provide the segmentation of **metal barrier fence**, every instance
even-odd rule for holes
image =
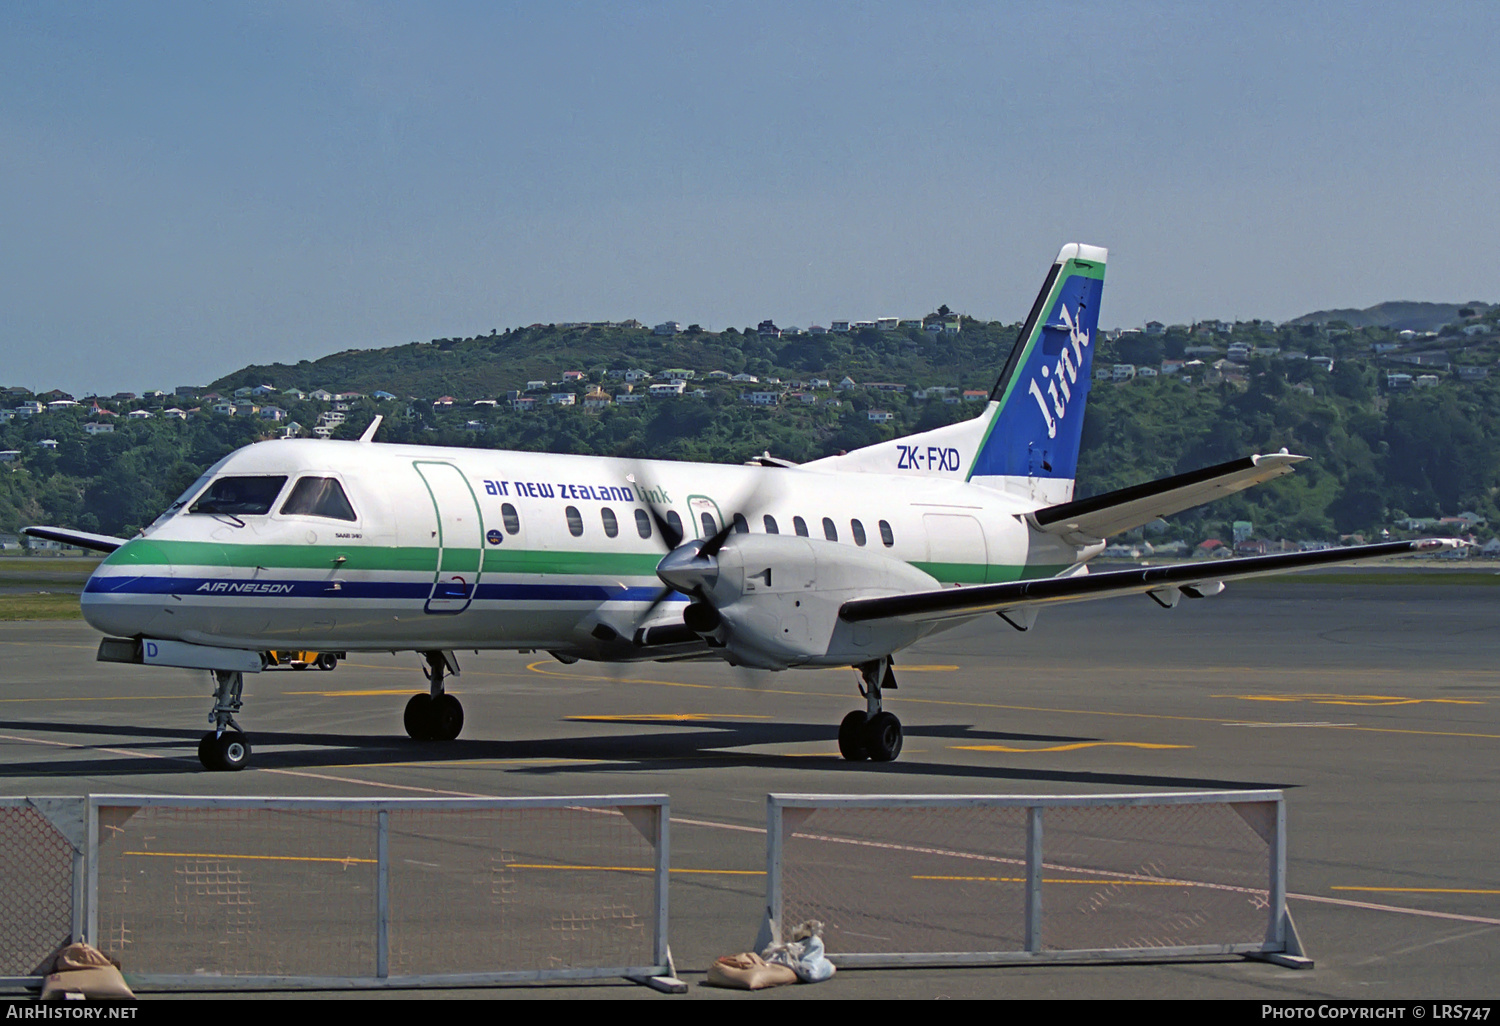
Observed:
[[[38,966],[58,945],[83,936],[123,963],[131,986],[213,988],[278,987],[326,988],[443,986],[623,976],[666,987],[671,972],[667,936],[669,809],[666,795],[490,799],[359,799],[215,798],[105,795],[82,798],[0,800],[0,970],[4,985],[39,985]]]
[[[16,986],[41,980],[35,973],[49,955],[82,932],[84,900],[84,853],[86,845],[83,798],[0,798],[0,986]]]
[[[124,961],[133,985],[169,986],[397,987],[670,975],[667,945],[668,798],[653,795],[507,799],[307,799],[90,796],[88,934],[102,950]]]
[[[840,966],[950,965],[1095,959],[1110,960],[1237,954],[1308,968],[1285,906],[1285,812],[1281,791],[1059,797],[1013,796],[847,796],[775,794],[768,796],[767,916],[761,942],[787,940],[795,923],[821,920],[829,957]]]

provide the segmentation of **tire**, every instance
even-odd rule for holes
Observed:
[[[863,736],[866,749],[871,760],[878,762],[891,762],[898,757],[903,746],[903,735],[900,721],[895,715],[888,712],[881,712],[869,720],[864,729]]]
[[[417,693],[412,696],[406,705],[403,718],[405,730],[412,739],[420,741],[432,740],[434,727],[433,700],[429,693]]]
[[[240,771],[247,765],[251,754],[251,747],[245,735],[238,731],[226,731],[221,735],[206,733],[200,742],[198,754],[201,764],[210,771]]]
[[[457,738],[461,732],[464,721],[464,715],[461,703],[453,695],[444,693],[436,699],[432,708],[432,730],[431,739],[439,741],[451,741]]]
[[[330,653],[323,653],[318,656],[315,665],[320,670],[329,671],[334,670],[338,663],[338,657]]]
[[[868,751],[865,740],[865,730],[868,719],[867,713],[860,710],[850,711],[839,725],[838,738],[840,752],[844,760],[858,762],[868,758]]]

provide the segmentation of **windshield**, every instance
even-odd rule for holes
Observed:
[[[186,489],[178,497],[173,503],[154,520],[147,530],[154,528],[172,516],[180,510],[204,487],[214,474],[216,468],[210,468],[201,475]]]
[[[281,515],[302,515],[323,517],[353,522],[358,519],[338,481],[327,477],[304,477],[298,481],[280,511]]]
[[[188,512],[197,514],[266,515],[287,481],[286,476],[236,476],[217,479],[190,508]]]

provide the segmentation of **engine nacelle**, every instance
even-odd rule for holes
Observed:
[[[734,534],[715,556],[717,574],[706,574],[702,581],[703,596],[719,617],[711,633],[733,663],[764,669],[783,669],[795,666],[856,664],[886,655],[919,639],[932,625],[915,623],[849,624],[838,619],[840,605],[853,598],[877,597],[937,589],[942,585],[927,573],[878,551],[804,537],[782,535]]]

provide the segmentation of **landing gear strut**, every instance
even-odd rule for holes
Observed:
[[[851,711],[839,725],[838,740],[841,754],[847,761],[862,761],[866,759],[878,762],[892,761],[899,755],[903,744],[902,728],[898,717],[882,709],[882,688],[897,688],[889,656],[855,666],[861,676],[860,692],[867,700],[867,711]]]
[[[198,750],[199,759],[204,768],[213,771],[239,771],[247,765],[251,751],[250,744],[234,719],[234,714],[242,708],[243,675],[240,671],[213,670],[215,683],[214,706],[208,717],[215,729],[202,737]]]
[[[430,682],[430,693],[413,695],[405,708],[404,725],[409,737],[419,741],[450,741],[457,738],[463,728],[464,716],[461,704],[457,698],[445,692],[443,682],[446,673],[459,674],[459,668],[452,651],[430,651],[424,653],[428,665],[423,670]]]

